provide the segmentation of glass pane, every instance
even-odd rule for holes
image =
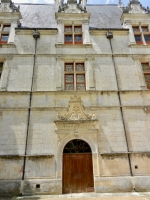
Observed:
[[[141,42],[141,35],[135,35],[135,38],[136,42]]]
[[[76,71],[84,71],[84,64],[76,64]]]
[[[82,30],[81,26],[77,26],[74,28],[75,32],[82,32]]]
[[[145,71],[150,70],[149,65],[149,63],[142,63],[143,71]]]
[[[73,82],[73,75],[66,75],[65,78],[65,82],[67,83],[70,82],[68,83]]]
[[[144,35],[145,40],[146,42],[150,42],[150,35]]]
[[[73,71],[73,64],[65,64],[65,71]]]
[[[72,32],[72,26],[67,26],[69,27],[66,26],[65,28],[65,32]]]
[[[146,83],[148,81],[149,83],[150,79],[150,74],[146,75],[145,76]]]
[[[147,86],[150,86],[150,82],[146,82]]]
[[[77,84],[77,90],[85,90],[85,88],[84,84]]]
[[[9,33],[10,29],[10,26],[4,26],[3,29],[3,31],[8,31]]]
[[[75,35],[75,42],[78,42],[76,43],[81,42],[82,42],[82,35]]]
[[[65,35],[65,42],[72,43],[72,35]]]
[[[66,90],[73,90],[73,84],[66,84]]]
[[[1,37],[1,41],[7,42],[8,41],[8,37],[10,36],[6,35],[2,35]]]
[[[132,27],[134,32],[139,32],[140,31],[138,26],[134,26],[136,27]]]
[[[144,32],[148,32],[148,27],[146,26],[147,27],[142,27],[142,31]]]
[[[84,79],[84,75],[77,75],[77,82],[84,83],[85,77]]]

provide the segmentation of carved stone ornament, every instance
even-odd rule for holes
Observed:
[[[73,96],[75,97],[71,97],[68,108],[68,111],[66,115],[65,116],[61,116],[59,112],[57,115],[59,120],[66,120],[64,121],[68,120],[66,121],[75,120],[96,120],[96,118],[95,114],[91,114],[91,115],[85,113],[84,111],[84,107],[82,103],[81,98],[77,96]]]
[[[1,0],[0,8],[0,12],[20,12],[20,6],[17,7],[11,0]]]
[[[77,0],[68,0],[67,4],[63,4],[59,6],[58,12],[71,13],[87,13],[86,7],[83,7],[81,3],[82,2],[77,3]]]
[[[138,0],[131,0],[127,7],[123,7],[123,13],[139,14],[143,14],[150,13],[150,11],[149,7],[146,8],[142,6]]]
[[[150,113],[150,107],[144,107],[145,114],[146,113]]]

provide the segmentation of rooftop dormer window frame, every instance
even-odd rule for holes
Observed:
[[[11,25],[10,23],[2,23],[0,29],[0,44],[7,44],[8,42],[9,36]]]
[[[79,45],[83,44],[83,38],[82,29],[82,25],[76,25],[72,24],[74,25],[64,25],[64,44],[73,45]]]
[[[149,25],[132,25],[132,28],[136,44],[141,45],[143,44],[146,45],[150,44],[150,29]]]

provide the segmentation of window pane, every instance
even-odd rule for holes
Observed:
[[[141,42],[141,35],[135,35],[135,38],[136,42]]]
[[[83,84],[77,84],[77,90],[85,90],[85,85]]]
[[[73,71],[73,64],[65,64],[65,71]]]
[[[83,83],[84,83],[85,79],[84,75],[77,75],[77,83],[80,83],[78,82]]]
[[[150,70],[149,65],[149,63],[142,63],[143,71],[145,71]]]
[[[146,82],[150,82],[150,74],[146,75],[145,74],[145,78]]]
[[[65,42],[72,43],[72,35],[65,35]]]
[[[73,84],[66,84],[66,90],[73,90]]]
[[[65,28],[65,32],[72,32],[72,26],[66,26]]]
[[[72,84],[73,80],[73,75],[65,75],[65,81],[66,83],[70,83],[71,82]]]
[[[132,27],[134,32],[139,32],[140,31],[138,26],[133,26],[135,27]]]
[[[74,32],[82,32],[82,30],[81,26],[75,26],[74,30],[76,31]]]
[[[150,42],[150,35],[144,35],[145,40],[146,42]]]
[[[10,30],[10,25],[4,25],[3,27],[3,31],[5,31],[9,32]]]
[[[84,71],[84,64],[76,64],[76,71]]]
[[[1,41],[6,42],[8,41],[8,37],[10,36],[6,35],[2,35],[1,37]]]
[[[148,27],[146,26],[144,27],[142,27],[142,31],[144,32],[148,32]]]
[[[82,41],[82,35],[75,35],[75,42],[77,43],[81,43]]]

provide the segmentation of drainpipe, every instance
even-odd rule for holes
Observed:
[[[35,40],[35,46],[34,57],[33,66],[32,75],[31,86],[30,93],[29,104],[28,113],[27,128],[26,137],[25,150],[23,162],[23,168],[22,179],[21,184],[20,195],[18,196],[22,196],[23,194],[23,188],[25,175],[26,159],[27,152],[28,140],[29,133],[30,123],[31,110],[32,100],[33,85],[34,79],[35,68],[36,60],[37,43],[37,39],[41,38],[40,37],[40,33],[36,30],[34,30],[33,33],[33,37]]]
[[[114,67],[115,75],[117,84],[118,96],[120,108],[122,121],[123,123],[123,127],[125,135],[126,142],[128,154],[127,153],[128,157],[130,172],[131,176],[133,176],[132,168],[131,165],[131,161],[129,153],[130,153],[129,148],[129,146],[127,136],[127,132],[125,124],[124,116],[123,112],[121,99],[119,87],[119,83],[117,75],[116,65],[114,57],[113,49],[111,40],[113,37],[113,33],[109,30],[106,34],[107,39],[109,39],[111,49],[112,55],[112,59]]]

